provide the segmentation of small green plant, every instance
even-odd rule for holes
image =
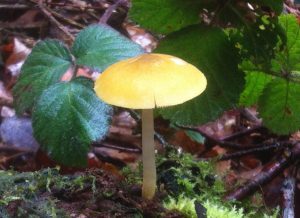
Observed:
[[[87,163],[87,154],[91,142],[102,139],[107,133],[112,113],[112,108],[96,97],[93,88],[93,81],[89,79],[81,77],[76,77],[77,71],[79,67],[88,67],[96,71],[101,72],[108,66],[122,59],[135,56],[144,52],[139,46],[109,27],[104,25],[91,25],[80,32],[77,36],[73,45],[70,49],[61,42],[54,40],[47,40],[39,42],[34,48],[22,67],[20,76],[13,90],[16,110],[19,115],[23,115],[26,112],[32,113],[34,134],[43,149],[48,153],[51,158],[60,163],[70,166],[85,166]],[[61,81],[62,77],[69,70],[73,75],[71,81]]]

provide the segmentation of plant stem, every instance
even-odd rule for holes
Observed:
[[[154,138],[154,126],[153,113],[153,109],[143,109],[142,112],[142,147],[143,153],[142,157],[143,165],[143,181],[142,194],[143,198],[147,199],[151,199],[153,198],[155,194],[156,184],[156,172],[155,159]]]

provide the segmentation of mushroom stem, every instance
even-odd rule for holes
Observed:
[[[155,160],[154,137],[154,126],[153,113],[153,109],[143,109],[142,112],[142,148],[143,156],[142,154],[143,168],[143,181],[142,194],[143,198],[147,199],[151,199],[153,198],[155,194],[156,184],[156,171]]]

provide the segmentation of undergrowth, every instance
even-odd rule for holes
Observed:
[[[163,204],[166,209],[180,211],[185,217],[192,218],[196,218],[195,202],[198,202],[204,208],[207,218],[275,218],[279,216],[279,208],[271,209],[267,208],[261,203],[262,198],[258,193],[256,199],[261,199],[256,205],[249,198],[241,202],[223,201],[222,198],[226,192],[223,178],[215,174],[215,161],[197,161],[192,155],[184,153],[178,153],[173,151],[168,154],[167,157],[161,156],[157,157],[158,182],[159,192],[167,192],[167,197],[163,199]],[[141,165],[135,171],[131,171],[129,168],[125,168],[123,172],[127,183],[140,184],[141,178]]]
[[[13,204],[18,204],[15,216],[22,217],[29,217],[33,218],[38,217],[68,217],[63,210],[57,208],[57,199],[54,198],[49,194],[58,193],[63,190],[65,192],[72,192],[84,189],[88,185],[92,185],[92,190],[94,190],[95,180],[93,176],[88,176],[84,175],[64,176],[59,174],[59,169],[55,168],[56,169],[46,169],[35,172],[23,172],[23,173],[12,171],[0,171],[0,217],[10,217],[8,211],[7,206]]]
[[[195,208],[195,204],[203,208],[202,212],[206,214],[208,218],[224,218],[228,217],[233,218],[274,218],[278,217],[279,209],[267,209],[259,200],[256,205],[249,198],[242,202],[237,202],[223,201],[222,198],[225,192],[225,185],[221,177],[215,174],[214,161],[196,161],[193,156],[188,154],[171,152],[165,157],[160,156],[157,158],[158,182],[159,193],[166,193],[165,197],[162,199],[163,205],[166,209],[180,211],[185,217],[194,218],[198,217]],[[18,210],[14,212],[14,216],[21,217],[68,217],[66,212],[59,208],[58,203],[55,193],[71,193],[84,189],[87,185],[93,193],[96,193],[95,177],[92,175],[80,175],[64,176],[59,174],[59,169],[45,169],[37,172],[28,172],[20,173],[13,171],[0,171],[0,217],[6,218],[11,218],[11,212],[9,208],[12,204]],[[135,185],[141,185],[141,177],[142,167],[139,165],[136,171],[125,168],[123,170],[124,179],[123,186],[128,188],[128,184]],[[106,189],[102,189],[101,193],[104,195]],[[259,195],[256,199],[263,198]]]
[[[212,161],[197,161],[192,155],[181,153],[183,154],[177,154],[173,153],[167,158],[161,158],[158,169],[160,170],[159,177],[159,181],[170,194],[164,201],[164,206],[168,209],[172,210],[173,209],[181,211],[187,217],[197,217],[195,206],[196,201],[203,207],[208,218],[266,218],[274,218],[278,217],[279,210],[277,209],[270,210],[261,204],[254,204],[248,199],[242,202],[224,201],[221,199],[226,191],[224,181],[222,177],[215,174],[215,163]],[[168,163],[170,163],[171,160],[174,164],[166,168],[162,167]]]

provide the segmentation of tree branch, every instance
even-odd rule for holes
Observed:
[[[279,156],[277,160],[269,163],[263,167],[262,171],[252,179],[253,180],[241,186],[237,189],[224,197],[225,200],[240,200],[244,198],[250,194],[253,193],[259,189],[259,187],[260,187],[268,182],[272,179],[285,168],[291,164],[292,162],[292,156],[290,151],[286,150],[281,156]]]

